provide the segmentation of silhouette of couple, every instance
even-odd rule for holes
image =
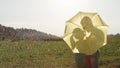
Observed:
[[[94,49],[97,48],[101,47],[100,46],[98,46],[103,44],[102,42],[104,41],[104,37],[103,32],[94,26],[93,26],[92,22],[90,18],[86,16],[87,17],[85,17],[82,19],[80,24],[82,25],[82,29],[78,28],[74,29],[73,33],[70,39],[72,45],[72,49],[77,48],[80,53],[75,53],[75,60],[78,67],[79,68],[98,68],[98,61],[99,53],[98,49]]]

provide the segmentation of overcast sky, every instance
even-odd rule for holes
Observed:
[[[16,28],[27,28],[34,29],[48,33],[60,36],[63,36],[65,26],[65,22],[68,20],[80,11],[85,12],[97,12],[105,22],[109,25],[109,29],[108,34],[111,34],[120,33],[120,0],[0,0],[0,24],[7,26],[13,27]]]

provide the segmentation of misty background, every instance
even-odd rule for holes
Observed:
[[[120,22],[119,24],[120,20],[120,10],[119,8],[120,4],[120,0],[0,0],[0,24],[5,26],[12,27],[16,29],[18,28],[22,28],[35,29],[35,30],[58,36],[63,36],[65,27],[65,22],[68,20],[80,11],[87,12],[97,12],[101,17],[109,26],[108,34],[113,34],[120,33],[120,26],[119,28]]]

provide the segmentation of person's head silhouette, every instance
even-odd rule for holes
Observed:
[[[75,28],[77,29],[74,29],[73,33],[73,37],[80,40],[83,39],[84,35],[84,32],[79,28]]]
[[[91,19],[89,17],[85,16],[81,21],[81,25],[82,25],[84,30],[89,31],[87,32],[91,31],[92,27],[93,29],[93,25]]]

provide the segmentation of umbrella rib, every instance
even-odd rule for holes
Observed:
[[[69,33],[64,36],[65,37],[68,35],[72,34],[74,32],[70,33]]]
[[[70,23],[79,27],[82,27],[74,23],[70,22],[67,23]]]

